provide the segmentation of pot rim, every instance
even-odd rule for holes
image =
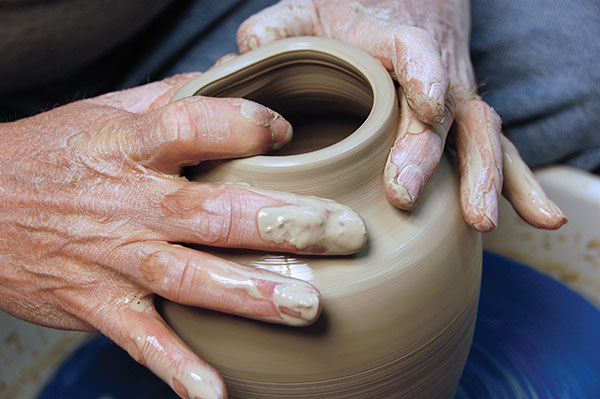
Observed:
[[[359,72],[371,88],[373,99],[371,109],[368,116],[358,129],[342,140],[322,149],[300,154],[276,156],[262,155],[232,160],[236,168],[250,169],[278,169],[285,168],[288,172],[313,169],[345,161],[367,148],[377,144],[397,115],[397,106],[396,90],[389,74],[380,61],[360,49],[339,41],[325,38],[304,36],[284,39],[260,47],[212,69],[193,79],[177,91],[171,99],[171,102],[194,95],[208,86],[225,79],[245,69],[285,54],[298,55],[298,62],[323,54],[337,59]]]

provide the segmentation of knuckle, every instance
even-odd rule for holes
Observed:
[[[166,276],[171,264],[173,263],[173,255],[166,251],[159,250],[146,255],[140,263],[139,270],[141,276],[144,281],[152,285],[159,285]]]
[[[231,240],[231,233],[233,222],[236,218],[236,204],[242,199],[232,193],[223,187],[219,192],[207,199],[206,205],[209,212],[209,217],[205,218],[202,224],[202,230],[207,241],[220,246],[227,246]]]
[[[191,298],[195,280],[196,280],[196,266],[190,256],[186,256],[185,259],[179,261],[177,265],[173,269],[167,282],[166,293],[169,298],[177,302],[185,301],[187,298]]]
[[[201,243],[213,245],[223,245],[229,243],[231,231],[232,221],[236,215],[236,208],[235,203],[240,200],[240,196],[232,195],[226,186],[204,185],[203,189],[193,188],[188,186],[182,187],[172,193],[166,195],[161,202],[161,206],[163,215],[172,219],[178,219],[193,225],[192,230]]]
[[[198,131],[191,114],[190,102],[180,101],[180,102],[161,108],[158,112],[158,121],[155,126],[154,133],[157,142],[163,144],[174,143],[194,140]]]
[[[183,257],[166,250],[158,250],[145,256],[140,266],[140,273],[145,282],[152,286],[160,294],[174,301],[180,301],[189,298],[195,285],[196,271],[197,267],[190,253]]]

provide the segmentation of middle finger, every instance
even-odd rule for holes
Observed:
[[[190,243],[221,247],[230,247],[309,254],[336,255],[345,255],[358,252],[366,242],[366,228],[360,216],[350,208],[329,200],[229,184],[217,184],[190,182],[171,178],[154,207],[150,229],[162,236],[165,241]]]

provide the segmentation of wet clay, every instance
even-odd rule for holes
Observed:
[[[352,209],[328,199],[314,196],[297,196],[259,189],[244,182],[244,189],[249,190],[269,198],[291,204],[286,206],[270,207],[262,207],[257,214],[257,225],[260,236],[266,241],[291,244],[297,248],[299,253],[327,255],[347,255],[355,253],[363,247],[367,238],[366,227],[361,217]]]
[[[321,311],[321,303],[318,292],[311,286],[301,281],[292,281],[273,275],[265,276],[264,280],[274,286],[272,290],[268,289],[261,290],[256,281],[256,275],[227,262],[219,262],[222,270],[219,274],[211,272],[211,279],[226,289],[241,290],[251,297],[259,299],[265,299],[270,298],[276,307],[280,317],[270,319],[272,322],[279,323],[283,321],[290,325],[305,325],[315,319]]]
[[[213,254],[248,266],[268,270],[309,281],[320,290],[323,306],[321,316],[311,327],[285,327],[163,301],[159,306],[163,317],[185,342],[222,374],[231,398],[412,398],[453,397],[470,349],[476,314],[481,272],[481,236],[467,226],[460,211],[457,174],[445,158],[425,189],[419,203],[409,213],[398,210],[387,201],[381,175],[399,122],[396,91],[388,74],[376,60],[353,47],[321,38],[297,38],[282,40],[249,52],[208,72],[182,89],[174,99],[195,94],[228,97],[240,96],[267,105],[285,117],[327,127],[330,120],[320,122],[316,116],[334,115],[348,119],[339,124],[349,129],[328,133],[326,128],[295,131],[290,152],[223,162],[208,162],[189,170],[186,176],[198,181],[248,183],[255,189],[277,190],[331,199],[358,212],[368,231],[368,240],[362,251],[352,256],[310,256],[202,247]],[[258,218],[264,240],[294,239],[299,247],[312,245],[310,235],[319,229],[337,230],[346,220],[343,212],[331,211],[333,223],[330,227],[323,215],[297,215],[296,209],[263,209]],[[285,309],[297,292],[296,287],[281,285],[276,294],[279,308]],[[331,248],[343,249],[345,240],[328,243]],[[292,149],[299,139],[308,145]],[[359,234],[350,234],[347,243],[358,239]],[[289,313],[305,311],[297,307]]]
[[[325,209],[320,206],[309,209],[292,206],[265,208],[261,209],[257,216],[259,232],[263,239],[277,243],[288,242],[302,250],[316,246],[323,247],[310,253],[333,254],[343,255],[352,253],[363,245],[367,236],[364,225],[354,212],[348,208],[334,204]]]

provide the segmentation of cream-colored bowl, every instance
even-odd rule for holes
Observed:
[[[366,247],[355,256],[331,257],[263,253],[254,251],[201,248],[240,263],[311,281],[322,293],[324,306],[321,318],[311,327],[296,328],[264,323],[163,301],[160,305],[163,316],[184,341],[223,375],[231,398],[346,398],[453,397],[469,351],[474,326],[481,276],[481,236],[466,226],[459,207],[457,177],[448,161],[444,159],[415,210],[408,212],[399,211],[386,201],[381,173],[398,124],[398,108],[394,84],[379,62],[357,48],[323,38],[299,38],[283,40],[253,51],[205,73],[181,89],[173,99],[194,95],[251,98],[283,114],[295,127],[294,143],[281,154],[207,163],[190,171],[189,177],[200,181],[245,183],[260,187],[334,199],[355,209],[366,221],[369,237]]]

